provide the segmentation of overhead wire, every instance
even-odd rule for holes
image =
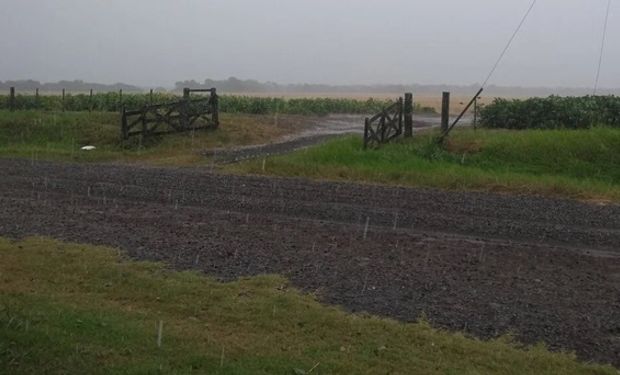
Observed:
[[[485,80],[476,94],[471,100],[465,108],[456,119],[443,133],[438,140],[439,143],[442,143],[445,138],[457,124],[473,104],[477,101],[478,97],[483,91],[485,87],[493,75],[518,34],[528,18],[536,4],[538,0],[533,0],[516,28],[510,38]]]
[[[484,88],[493,75],[507,52],[511,46],[514,40],[524,24],[532,11],[538,0],[533,0],[528,9],[515,30],[493,67],[481,87]]]
[[[611,0],[608,0],[603,31],[602,39],[601,44],[597,71],[593,91],[593,95],[597,94],[599,83],[602,64],[605,47],[606,40],[608,28],[608,24],[611,6]]]

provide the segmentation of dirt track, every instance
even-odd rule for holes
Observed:
[[[212,157],[214,162],[222,164],[232,163],[247,159],[264,157],[288,153],[324,142],[330,139],[347,134],[363,134],[364,126],[364,117],[359,115],[346,115],[338,114],[307,120],[303,125],[304,129],[277,140],[272,143],[237,147],[230,149],[212,149],[204,152],[204,156]],[[440,117],[430,114],[415,114],[414,119],[414,132],[440,126]],[[467,116],[461,120],[461,126],[469,126],[473,120]]]
[[[545,341],[554,349],[575,350],[581,358],[620,365],[620,208],[538,198],[314,182],[303,180],[226,176],[195,169],[163,169],[122,166],[87,166],[0,159],[0,236],[48,235],[61,239],[122,247],[132,258],[161,260],[178,269],[198,269],[226,280],[264,273],[279,273],[289,278],[294,286],[316,294],[325,302],[339,304],[351,311],[365,311],[407,321],[415,320],[424,313],[435,326],[467,332],[485,338],[512,332],[524,343]]]

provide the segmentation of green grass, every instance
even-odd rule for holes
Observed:
[[[180,273],[169,271],[159,264],[120,260],[117,250],[32,238],[17,242],[0,238],[0,369],[10,374],[142,374],[146,373],[271,374],[301,374],[305,373],[322,374],[413,374],[618,374],[614,368],[581,364],[572,355],[548,352],[543,345],[520,349],[507,338],[487,342],[435,330],[425,323],[408,324],[362,315],[347,314],[336,308],[323,306],[310,297],[287,287],[287,280],[277,276],[262,276],[224,284],[190,272]],[[159,321],[163,323],[161,347],[156,344]]]
[[[607,128],[594,128],[586,130],[544,130],[518,131],[492,130],[460,130],[453,133],[445,148],[439,147],[433,140],[434,134],[417,135],[413,140],[402,141],[383,146],[379,149],[364,151],[360,137],[351,136],[338,139],[316,147],[291,154],[267,159],[263,170],[263,160],[256,160],[229,167],[232,172],[305,177],[438,188],[510,192],[548,195],[587,199],[620,201],[620,130]]]
[[[84,162],[143,162],[167,165],[193,165],[207,164],[208,160],[200,154],[207,149],[267,142],[272,139],[290,133],[295,129],[292,123],[282,119],[276,127],[272,116],[252,116],[236,114],[222,114],[220,130],[212,131],[198,131],[193,134],[189,133],[174,134],[148,140],[143,146],[137,137],[127,142],[120,142],[120,126],[118,114],[103,112],[56,112],[24,111],[16,112],[0,111],[0,157],[15,157],[39,159]],[[84,145],[93,145],[97,147],[97,151],[87,152],[79,150]]]

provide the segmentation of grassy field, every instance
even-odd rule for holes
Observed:
[[[120,141],[120,128],[118,114],[102,112],[48,112],[30,111],[16,112],[0,111],[0,157],[18,157],[40,159],[85,162],[145,162],[158,165],[198,165],[208,163],[207,159],[201,156],[200,152],[210,148],[263,143],[293,132],[298,128],[304,120],[296,116],[281,117],[277,120],[272,116],[263,116],[235,114],[224,114],[220,116],[221,126],[217,131],[176,134],[152,140],[140,146],[138,137],[126,144]],[[92,145],[98,147],[95,152],[80,151],[81,146]]]
[[[363,151],[360,137],[353,136],[347,137],[289,155],[270,158],[263,164],[262,159],[228,167],[233,172],[287,176],[299,176],[315,178],[442,188],[524,193],[569,197],[579,199],[620,201],[620,131],[606,128],[595,128],[588,130],[536,130],[519,132],[498,130],[462,130],[454,132],[444,149],[437,145],[432,134],[418,135],[413,140],[397,142],[375,150]]]
[[[0,368],[10,374],[99,374],[188,373],[231,374],[386,374],[491,374],[618,374],[614,368],[581,364],[570,354],[549,353],[542,345],[529,348],[519,348],[507,338],[486,342],[435,330],[425,323],[407,324],[361,315],[349,315],[335,308],[320,305],[311,297],[288,287],[286,280],[276,276],[262,276],[229,283],[220,283],[196,274],[167,271],[162,265],[121,260],[116,250],[36,238],[15,242],[0,237]]]

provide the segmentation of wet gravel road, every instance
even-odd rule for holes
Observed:
[[[131,258],[163,261],[176,269],[196,269],[225,280],[265,273],[284,274],[294,286],[317,295],[324,302],[340,305],[350,311],[363,311],[412,322],[424,314],[434,326],[487,338],[512,332],[522,343],[546,342],[551,348],[576,351],[580,358],[620,366],[620,207],[532,197],[388,187],[287,179],[220,175],[199,169],[165,169],[107,165],[80,165],[0,159],[0,235],[16,238],[31,235],[44,235],[66,240],[121,247]]]

